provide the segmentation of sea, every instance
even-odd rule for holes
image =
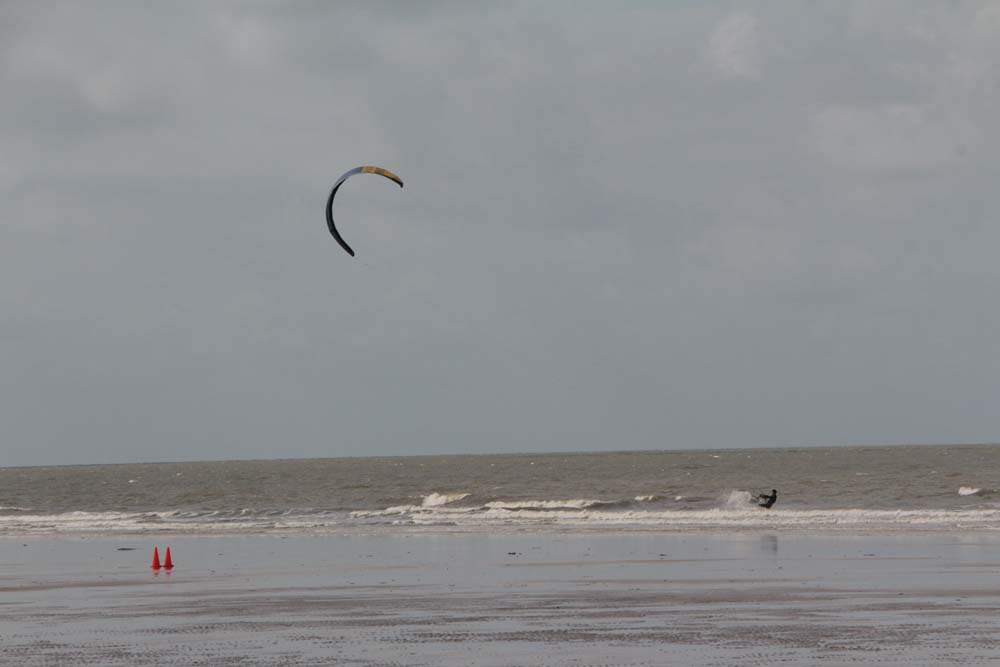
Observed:
[[[46,534],[343,534],[412,532],[689,531],[796,530],[823,531],[1000,531],[1000,445],[942,446],[849,447],[432,456],[225,461],[0,468],[0,537]],[[752,497],[777,489],[778,501],[771,510],[758,507]]]

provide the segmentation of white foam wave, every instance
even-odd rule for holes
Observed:
[[[462,500],[471,495],[467,493],[447,493],[443,494],[434,492],[428,495],[423,498],[421,507],[435,507],[445,505]]]
[[[243,509],[230,511],[166,511],[129,513],[117,512],[93,512],[77,511],[54,514],[32,514],[0,515],[0,536],[27,534],[68,533],[130,534],[153,533],[188,533],[266,532],[273,530],[288,530],[322,528],[342,524],[343,513],[327,512],[297,513],[293,510],[257,510]]]
[[[634,498],[635,502],[654,502],[660,499],[660,496],[654,495],[641,495]]]
[[[762,510],[751,505],[734,509],[722,507],[702,510],[637,509],[633,506],[608,510],[606,504],[586,505],[597,501],[576,500],[577,508],[568,507],[567,501],[551,501],[552,507],[525,506],[526,500],[473,507],[414,505],[367,511],[288,510],[168,511],[133,513],[107,512],[70,512],[57,514],[23,513],[0,515],[0,536],[51,533],[139,534],[150,533],[182,533],[187,534],[288,532],[314,534],[401,527],[472,532],[504,530],[655,530],[659,531],[779,529],[829,531],[1000,531],[1000,507],[975,509],[905,510],[836,509],[811,510],[785,509]]]
[[[474,508],[449,507],[450,504],[467,498],[471,494],[465,493],[457,493],[443,494],[435,492],[423,497],[420,505],[405,505],[393,506],[380,510],[361,510],[350,512],[349,516],[353,518],[368,518],[389,516],[430,511],[449,512],[467,512],[476,509]]]
[[[981,488],[961,486],[958,490],[958,495],[963,496],[975,495],[981,492]]]
[[[431,525],[438,519],[444,525],[473,528],[506,525],[520,527],[539,525],[573,528],[628,527],[669,530],[700,529],[758,529],[847,530],[1000,530],[1000,509],[982,510],[869,510],[851,509],[829,510],[761,510],[752,508],[743,510],[716,509],[697,511],[674,510],[652,511],[639,510],[614,512],[585,510],[573,511],[529,510],[514,511],[500,508],[493,508],[463,516],[436,517],[427,514],[411,517],[416,525]]]
[[[570,499],[568,500],[536,500],[514,501],[495,501],[486,503],[485,507],[489,509],[516,510],[559,509],[581,509],[610,504],[606,501],[590,499]]]
[[[402,515],[416,515],[423,514],[427,515],[446,516],[454,514],[462,514],[473,513],[482,508],[472,507],[459,507],[437,506],[428,507],[413,505],[404,505],[402,506],[394,506],[381,510],[360,510],[349,512],[348,517],[355,519],[362,519],[397,516]]]

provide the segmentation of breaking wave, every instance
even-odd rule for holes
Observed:
[[[571,499],[569,500],[535,500],[513,501],[495,501],[486,503],[484,507],[489,510],[529,511],[534,510],[579,510],[605,507],[606,508],[624,506],[631,503],[627,501],[605,501],[590,499]]]
[[[458,493],[442,494],[434,492],[424,497],[421,504],[422,507],[435,507],[445,505],[462,500],[470,496],[468,493]]]
[[[583,499],[492,500],[474,503],[468,493],[432,493],[411,504],[366,510],[297,508],[291,509],[174,510],[145,512],[89,512],[81,511],[47,514],[25,511],[0,513],[0,536],[55,533],[132,534],[219,534],[234,533],[257,534],[280,533],[320,534],[400,530],[465,532],[530,531],[615,531],[642,530],[663,531],[779,529],[817,531],[894,532],[917,531],[1000,531],[1000,507],[945,509],[761,509],[752,504],[749,491],[732,491],[716,500],[714,507],[694,509],[670,497],[643,496],[619,500]]]

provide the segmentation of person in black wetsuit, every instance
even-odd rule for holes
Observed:
[[[773,506],[777,499],[777,491],[773,489],[770,496],[763,494],[759,494],[756,499],[757,504],[761,507],[770,509]]]

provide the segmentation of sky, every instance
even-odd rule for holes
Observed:
[[[428,3],[224,2],[0,2],[0,466],[216,459],[1000,441],[1000,193],[1000,2],[837,2]],[[404,178],[404,189],[376,176],[355,176],[338,193],[334,217],[358,257],[347,256],[326,231],[323,206],[339,174],[362,163],[386,167]]]

